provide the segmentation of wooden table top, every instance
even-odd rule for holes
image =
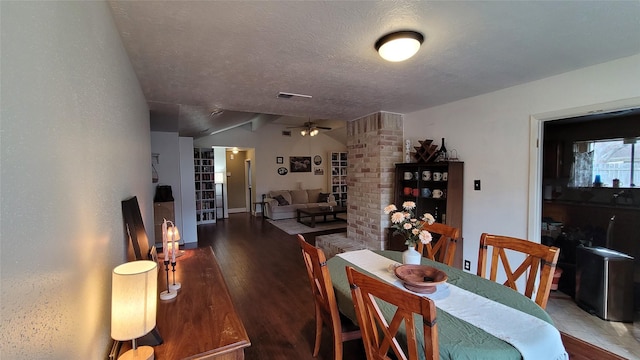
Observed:
[[[210,247],[184,250],[184,255],[177,258],[176,273],[176,282],[181,282],[181,287],[176,298],[168,301],[159,300],[157,315],[157,327],[164,343],[154,347],[156,360],[228,358],[224,354],[242,351],[251,344],[243,324],[235,309],[214,253]],[[159,260],[159,273],[158,292],[166,290],[166,274],[164,264],[160,255]],[[172,283],[172,274],[170,270],[169,278]]]
[[[301,208],[297,209],[298,212],[303,214],[314,215],[330,215],[335,214],[344,213],[347,211],[346,207],[335,206],[334,205],[332,210],[328,207],[325,208],[317,207]]]

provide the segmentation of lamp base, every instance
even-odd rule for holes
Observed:
[[[119,360],[154,360],[154,351],[152,347],[148,346],[139,346],[136,350],[132,349],[126,352],[117,359]]]
[[[178,296],[178,293],[174,291],[173,292],[169,292],[166,290],[160,293],[160,300],[170,300],[176,297],[177,294]]]
[[[176,284],[170,284],[169,286],[170,290],[176,290],[181,289],[181,283],[179,282],[174,283]]]

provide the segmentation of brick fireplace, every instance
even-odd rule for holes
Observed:
[[[391,113],[380,112],[351,121],[347,123],[347,139],[348,165],[347,180],[348,190],[347,233],[341,233],[318,236],[316,240],[316,245],[323,249],[328,259],[340,252],[366,248],[371,249],[386,249],[386,229],[389,225],[389,217],[383,213],[383,208],[393,202],[393,191],[395,164],[403,161],[403,115]]]

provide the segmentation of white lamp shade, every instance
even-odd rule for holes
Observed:
[[[135,339],[148,333],[156,326],[157,296],[157,285],[158,271],[156,262],[145,260],[127,262],[113,269],[112,280],[111,336],[114,340],[125,341]]]
[[[214,181],[216,184],[220,184],[224,183],[224,173],[218,172],[214,174]]]

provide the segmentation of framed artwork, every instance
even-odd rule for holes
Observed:
[[[279,164],[283,164],[284,162],[284,161],[283,157],[279,156],[276,159],[276,163]]]
[[[277,171],[279,175],[286,175],[288,172],[287,168],[285,167],[279,167]]]
[[[310,156],[306,157],[304,156],[291,156],[290,159],[290,167],[289,167],[291,172],[311,172],[311,158]]]
[[[315,155],[313,159],[314,164],[317,166],[321,165],[322,161],[322,157],[319,155]]]
[[[325,169],[321,168],[316,167],[315,169],[314,167],[314,174],[317,175],[324,175],[324,170]]]

